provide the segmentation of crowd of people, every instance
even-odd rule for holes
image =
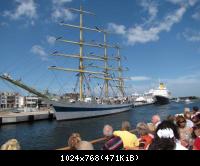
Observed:
[[[162,120],[158,115],[152,115],[151,123],[147,123],[141,122],[137,124],[136,129],[131,130],[131,124],[127,121],[122,122],[121,130],[114,130],[112,126],[108,124],[104,126],[103,130],[103,134],[106,140],[101,148],[103,150],[200,150],[200,111],[198,107],[193,107],[193,109],[185,108],[183,114],[169,115],[166,119]],[[73,133],[68,140],[68,145],[71,150],[94,150],[93,144],[87,141],[83,141],[79,133]],[[8,141],[3,145],[1,146],[1,150],[19,150],[21,149],[18,141],[14,139]]]
[[[105,136],[106,140],[104,144],[101,149],[104,150],[200,150],[200,111],[198,107],[193,107],[193,109],[185,108],[183,114],[169,115],[166,119],[162,120],[159,115],[152,115],[151,123],[147,123],[141,122],[137,124],[136,129],[131,130],[131,124],[127,121],[122,122],[121,129],[115,131],[111,125],[105,125],[103,129],[103,135]],[[89,142],[83,144],[81,143],[87,141],[82,141],[80,135],[77,133],[75,133],[70,136],[68,143],[68,146],[72,149],[76,150],[80,149],[80,145],[84,150],[92,150],[94,149],[93,145]]]

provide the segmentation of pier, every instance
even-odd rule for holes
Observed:
[[[48,110],[44,110],[46,111],[29,112],[23,112],[17,113],[5,111],[0,112],[0,125],[10,124],[17,123],[28,122],[32,122],[42,120],[53,120],[55,117],[54,113],[52,112],[54,111]]]

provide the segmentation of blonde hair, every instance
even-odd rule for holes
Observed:
[[[150,131],[149,126],[145,123],[143,122],[141,122],[137,124],[136,128],[138,132],[142,135],[145,135],[150,133]]]
[[[15,139],[11,139],[9,140],[4,144],[1,146],[1,150],[20,150],[21,148],[18,141]]]
[[[71,133],[73,134],[69,137],[68,142],[68,146],[69,146],[73,149],[75,149],[76,145],[82,140],[80,134],[78,133]]]

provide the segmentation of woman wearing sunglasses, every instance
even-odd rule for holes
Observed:
[[[192,132],[192,128],[187,127],[186,123],[187,123],[185,118],[183,116],[179,116],[177,117],[176,118],[176,123],[179,129],[180,137],[181,144],[185,147],[189,149],[192,145],[193,144],[192,135],[191,136]]]

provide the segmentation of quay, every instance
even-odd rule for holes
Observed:
[[[7,124],[19,123],[26,122],[32,122],[42,120],[53,120],[55,117],[54,113],[52,112],[54,111],[48,110],[41,110],[43,111],[27,112],[23,112],[17,113],[8,111],[4,111],[0,112],[0,125]]]
[[[17,113],[10,111],[0,111],[0,125],[13,124],[17,123],[30,122],[38,121],[43,120],[53,120],[55,119],[55,115],[53,111],[50,109],[44,109],[46,110],[42,110],[30,112],[23,112]],[[150,105],[154,104],[152,103],[138,103],[134,105],[136,106],[134,107],[140,107]]]

